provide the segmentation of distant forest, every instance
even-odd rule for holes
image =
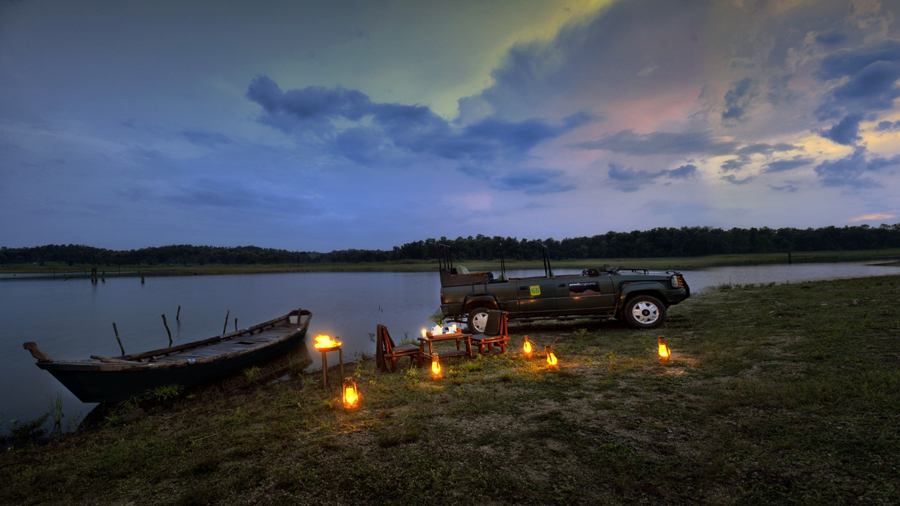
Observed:
[[[724,229],[705,227],[659,228],[646,231],[618,232],[579,238],[533,240],[485,236],[431,239],[422,240],[397,246],[390,250],[341,250],[328,253],[290,251],[252,246],[224,247],[177,245],[118,251],[81,245],[53,245],[19,248],[0,247],[0,264],[36,263],[40,264],[159,265],[250,264],[352,263],[421,260],[434,260],[438,258],[438,243],[452,246],[454,259],[465,260],[490,260],[499,258],[501,250],[507,259],[536,260],[541,258],[541,245],[547,245],[552,259],[682,257],[730,254],[900,248],[900,223],[873,228],[866,225],[838,228],[834,226],[814,229],[779,228]]]

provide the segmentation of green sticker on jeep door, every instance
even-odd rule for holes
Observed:
[[[530,286],[530,294],[533,296],[539,296],[541,293],[541,289],[539,285],[534,285],[536,286]]]

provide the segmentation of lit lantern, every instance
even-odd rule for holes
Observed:
[[[355,381],[350,377],[344,379],[342,390],[342,401],[345,409],[350,409],[358,407],[359,393]]]
[[[434,354],[432,358],[432,367],[431,365],[433,379],[437,380],[441,378],[442,374],[442,370],[441,366],[439,362],[439,358],[438,354]]]
[[[558,367],[558,360],[549,345],[545,350],[547,357],[547,362],[550,368],[554,369]]]
[[[531,358],[533,353],[533,347],[527,336],[525,336],[524,339],[523,349],[523,353],[527,358]]]
[[[317,335],[315,338],[314,348],[319,349],[329,349],[339,347],[342,343],[339,341],[333,340],[330,336],[326,335]]]
[[[671,352],[668,346],[664,337],[659,335],[658,340],[658,351],[661,361],[667,361],[670,357]]]

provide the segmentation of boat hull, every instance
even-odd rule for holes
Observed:
[[[160,386],[177,385],[187,388],[232,376],[252,367],[261,367],[290,355],[299,354],[298,359],[308,364],[309,356],[305,343],[306,332],[309,319],[305,324],[273,342],[243,351],[200,360],[172,360],[165,362],[141,362],[137,364],[119,363],[97,363],[85,361],[61,362],[38,362],[38,367],[47,370],[82,402],[117,402],[139,397],[147,391]]]

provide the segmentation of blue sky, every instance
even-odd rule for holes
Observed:
[[[761,0],[501,1],[112,2],[34,0],[0,2],[0,245],[14,247],[68,242],[118,249],[174,244],[253,245],[299,250],[386,248],[427,237],[488,235],[555,239],[661,227],[811,227],[900,222],[900,7],[896,1]]]

